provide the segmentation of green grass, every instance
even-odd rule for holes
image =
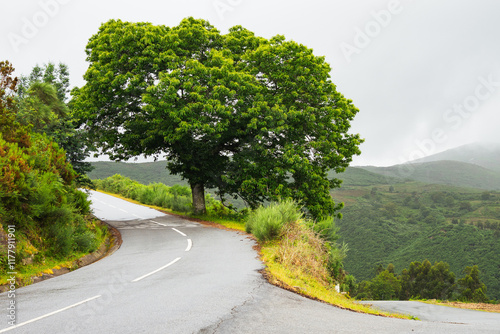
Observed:
[[[52,274],[55,269],[67,268],[72,270],[77,268],[75,264],[77,260],[90,253],[78,252],[74,252],[62,259],[59,257],[52,257],[46,254],[41,258],[35,255],[35,259],[32,263],[24,265],[19,263],[17,264],[15,269],[16,275],[16,281],[19,286],[24,286],[32,283],[32,277],[41,276],[44,274]],[[97,249],[101,247],[111,237],[107,225],[104,224],[96,220],[92,220],[90,223],[89,230],[93,232],[96,237]],[[36,254],[38,251],[22,237],[17,246],[27,249],[28,253]],[[6,284],[8,277],[5,271],[0,278],[0,285]]]

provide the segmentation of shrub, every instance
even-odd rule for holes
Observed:
[[[250,214],[247,220],[245,228],[248,233],[252,233],[259,241],[263,242],[272,240],[276,238],[280,235],[284,225],[297,221],[302,218],[302,214],[294,201],[290,200],[287,200],[276,203],[272,203],[267,207],[260,207]]]
[[[82,233],[74,235],[74,241],[75,249],[78,251],[85,252],[83,253],[91,252],[95,251],[97,247],[96,239],[94,234],[90,231],[87,230]]]

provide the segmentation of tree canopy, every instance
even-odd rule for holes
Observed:
[[[67,66],[61,63],[57,66],[50,62],[42,66],[36,65],[28,76],[21,76],[15,97],[16,105],[16,119],[20,124],[32,126],[32,130],[37,133],[44,133],[56,142],[62,148],[66,151],[66,157],[78,174],[77,180],[81,184],[87,185],[90,181],[84,174],[92,170],[90,163],[85,161],[89,154],[81,130],[77,129],[79,125],[66,101],[69,90],[69,71]]]
[[[359,151],[360,137],[349,133],[350,123],[358,110],[338,92],[330,79],[330,67],[323,58],[315,56],[310,48],[279,36],[265,39],[240,26],[232,27],[225,36],[206,21],[186,18],[176,27],[157,26],[147,23],[132,23],[112,20],[102,25],[98,33],[91,37],[86,49],[89,67],[85,75],[86,85],[73,91],[75,110],[87,129],[93,145],[117,160],[143,155],[166,156],[170,171],[188,180],[192,188],[194,212],[204,213],[204,187],[216,188],[222,199],[229,195],[239,196],[254,208],[265,200],[293,198],[306,208],[314,218],[333,214],[340,206],[334,203],[328,191],[341,183],[336,178],[328,179],[327,171],[342,172]]]

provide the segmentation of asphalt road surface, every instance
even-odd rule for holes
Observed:
[[[457,323],[450,323],[446,317],[419,321],[403,320],[371,316],[343,310],[299,296],[268,284],[257,271],[263,267],[252,247],[254,243],[243,234],[207,227],[92,191],[93,208],[96,215],[119,229],[123,239],[122,247],[113,254],[93,264],[64,275],[16,290],[16,326],[9,326],[7,317],[10,298],[4,293],[0,294],[0,306],[6,316],[0,318],[0,333],[220,333],[500,333],[500,315],[497,314],[487,321],[482,320]]]

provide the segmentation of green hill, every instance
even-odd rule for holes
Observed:
[[[103,161],[101,162],[92,162],[91,165],[95,168],[91,172],[87,174],[91,179],[103,179],[116,174],[119,174],[137,181],[143,184],[156,183],[163,183],[171,186],[176,184],[185,185],[189,184],[177,175],[171,175],[166,168],[167,161],[161,161],[141,163],[133,163],[117,162]]]
[[[333,172],[329,172],[329,177],[335,177],[343,180],[342,187],[358,186],[364,186],[384,184],[391,184],[403,182],[401,179],[384,175],[380,173],[375,173],[368,170],[363,167],[347,167],[344,173],[336,174]]]
[[[337,225],[340,229],[341,241],[348,243],[349,251],[345,263],[345,269],[356,277],[358,281],[372,278],[375,274],[375,268],[380,264],[385,267],[390,263],[394,263],[397,273],[414,261],[422,261],[428,258],[431,262],[440,261],[448,262],[452,271],[459,277],[466,266],[477,264],[482,272],[483,281],[487,285],[489,298],[500,298],[500,230],[500,193],[436,184],[427,184],[411,181],[389,184],[385,182],[379,184],[357,185],[349,182],[347,177],[343,187],[332,192],[335,200],[347,204],[342,211],[343,219],[337,221]],[[373,181],[379,176],[375,175]]]
[[[401,180],[413,180],[428,183],[444,184],[488,190],[500,190],[500,173],[485,168],[474,164],[456,161],[433,161],[435,162],[415,163],[385,167],[377,167],[367,166],[359,167],[369,171],[378,174]]]

